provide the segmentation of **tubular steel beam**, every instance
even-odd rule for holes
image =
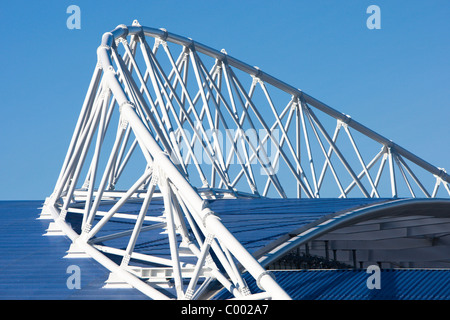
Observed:
[[[146,35],[159,38],[165,38],[165,40],[185,46],[194,46],[197,51],[219,60],[226,59],[228,64],[251,75],[256,76],[261,80],[269,84],[294,96],[301,96],[306,103],[337,119],[342,121],[352,128],[378,142],[393,149],[399,154],[421,167],[433,174],[441,177],[445,182],[450,183],[450,175],[448,174],[388,139],[368,128],[344,114],[334,109],[304,92],[270,75],[235,58],[188,38],[154,28],[144,27],[141,30],[134,27],[128,29],[128,34],[134,34],[142,31]],[[123,36],[127,34],[125,30],[118,28],[113,31],[116,37]]]
[[[97,54],[98,61],[55,188],[45,204],[41,216],[51,216],[60,230],[71,239],[73,252],[80,250],[92,257],[111,271],[113,276],[140,290],[153,299],[167,299],[169,295],[135,274],[151,273],[151,268],[133,266],[130,259],[157,264],[155,274],[169,273],[175,284],[173,296],[179,299],[196,299],[206,291],[211,278],[201,283],[200,278],[211,275],[237,298],[248,299],[266,298],[275,299],[291,299],[273,278],[234,236],[214,213],[205,200],[209,197],[254,197],[267,196],[272,185],[279,197],[286,198],[289,190],[296,190],[296,196],[319,197],[329,168],[340,191],[340,197],[347,197],[352,189],[359,189],[364,197],[380,197],[379,184],[386,160],[389,166],[390,190],[393,198],[398,197],[397,183],[404,181],[414,198],[417,185],[427,197],[436,197],[441,182],[450,196],[450,175],[347,116],[303,92],[248,64],[193,40],[159,29],[143,27],[135,20],[132,26],[121,25],[103,35]],[[168,257],[136,251],[140,234],[161,231],[167,236]],[[145,165],[143,172],[124,190],[115,190],[118,181],[132,165],[133,154],[140,152]],[[382,149],[368,163],[350,129],[382,145]],[[338,135],[343,125],[359,165],[354,168],[339,144]],[[428,191],[406,159],[436,177],[433,193]],[[337,120],[334,135],[330,135],[313,108]],[[240,274],[248,270],[264,293],[252,294]],[[67,213],[83,215],[80,234],[76,233],[65,220]],[[108,231],[113,219],[126,219],[134,224],[133,228]],[[147,216],[151,200],[157,197],[162,204],[161,216]],[[119,114],[110,149],[104,147],[110,122],[116,121],[113,112]],[[278,94],[270,94],[273,88],[286,92],[289,102],[283,101],[279,110]],[[298,238],[279,246],[276,256],[298,243]],[[182,46],[176,62],[167,43]],[[252,81],[247,92],[238,70],[249,76]],[[103,243],[118,241],[127,236],[125,245],[113,247]],[[118,265],[102,253],[117,254],[122,261]],[[135,213],[125,211],[126,204],[141,205]],[[225,150],[221,143],[222,129],[231,149]],[[369,174],[377,162],[381,162],[375,179]],[[315,174],[318,159],[324,159],[320,175]],[[86,174],[83,187],[76,189],[82,174]],[[202,190],[192,181],[193,176],[201,180]],[[147,37],[156,39],[152,49],[147,41]],[[396,170],[400,170],[403,180],[395,178]],[[272,143],[273,154],[269,156],[268,142]],[[255,133],[254,139],[245,133],[246,129]],[[276,130],[281,131],[281,138],[273,137]],[[239,166],[231,167],[235,155]],[[240,188],[241,184],[251,189],[250,193]],[[214,59],[212,68],[204,62]],[[262,177],[257,176],[254,167],[259,168]],[[291,186],[286,183],[287,178],[294,179]],[[258,108],[261,99],[266,109]],[[286,172],[278,173],[278,167],[283,167]],[[370,190],[363,183],[364,179],[368,180]],[[343,166],[343,173],[337,171],[339,165]],[[120,56],[120,45],[126,52]],[[169,62],[158,59],[161,54]],[[160,44],[164,49],[157,55]],[[203,156],[209,162],[202,164]],[[203,153],[197,155],[198,146]],[[408,174],[416,184],[410,183]],[[213,133],[208,137],[208,127]],[[140,50],[142,57],[135,57]],[[158,223],[143,225],[149,221]],[[189,68],[193,74],[188,78]],[[193,272],[186,272],[188,266]]]

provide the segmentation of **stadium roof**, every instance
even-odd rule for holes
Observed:
[[[48,225],[48,220],[38,220],[40,201],[2,201],[0,205],[0,299],[103,299],[148,299],[136,289],[125,289],[103,288],[110,272],[90,258],[63,258],[68,250],[70,242],[66,237],[44,236]],[[372,218],[377,210],[378,215],[406,214],[405,207],[414,215],[421,213],[441,218],[445,213],[448,217],[448,202],[430,199],[426,208],[427,200],[405,200],[387,201],[387,199],[317,199],[313,200],[301,199],[231,199],[211,201],[211,205],[223,222],[243,245],[253,254],[259,257],[265,257],[279,247],[279,243],[292,243],[285,239],[299,241],[299,234],[321,234],[317,228],[323,227],[325,232],[329,232],[331,223],[336,223],[338,217],[347,217],[344,222],[338,222],[341,226]],[[381,291],[367,290],[365,283],[368,275],[362,270],[273,271],[277,280],[293,299],[450,299],[450,273],[448,269],[433,270],[429,269],[383,269],[381,275],[384,285]],[[68,266],[79,266],[81,273],[81,289],[68,289],[67,282],[70,275]],[[257,292],[256,284],[246,278],[252,292]],[[146,245],[161,246],[161,250],[167,250],[157,242]],[[214,298],[228,298],[224,292]]]
[[[42,201],[0,201],[0,300],[39,300],[118,299],[146,299],[147,297],[135,289],[102,289],[109,272],[92,259],[63,259],[70,243],[66,237],[50,236],[43,236],[48,226],[48,221],[42,220],[37,220],[40,212],[38,208],[42,205]],[[80,266],[81,275],[81,289],[68,289],[66,282],[69,276],[67,270],[70,265]]]
[[[159,29],[143,26],[136,19],[130,26],[120,25],[103,35],[97,51],[97,61],[64,162],[52,193],[45,199],[40,218],[52,220],[46,234],[65,236],[71,240],[68,257],[89,256],[110,271],[107,287],[132,286],[155,300],[177,299],[196,300],[216,292],[216,282],[228,289],[236,298],[289,300],[290,296],[270,275],[269,270],[305,247],[306,254],[331,259],[358,269],[374,264],[389,268],[450,267],[448,256],[450,237],[449,200],[436,199],[442,195],[450,195],[450,177],[444,169],[435,166],[343,113],[259,69],[194,40]],[[264,292],[252,295],[241,276],[246,270]],[[39,250],[31,255],[25,250],[24,262],[26,266],[46,256]],[[17,229],[19,239],[26,237]]]
[[[381,270],[380,279],[381,285],[380,289],[369,289],[366,284],[369,274],[364,270],[304,270],[274,271],[273,274],[278,282],[294,300],[450,300],[450,270],[420,269],[388,269]],[[245,278],[252,292],[261,292],[255,283],[247,273]],[[233,298],[224,290],[214,298],[219,300]]]

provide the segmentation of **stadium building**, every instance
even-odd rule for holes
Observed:
[[[446,172],[322,102],[260,70],[228,55],[225,50],[218,51],[191,39],[160,29],[145,27],[134,21],[131,26],[122,25],[104,34],[97,52],[98,60],[55,187],[45,202],[1,202],[0,243],[3,249],[0,278],[0,299],[175,299],[186,300],[261,299],[302,300],[446,300],[450,298],[450,177]]]

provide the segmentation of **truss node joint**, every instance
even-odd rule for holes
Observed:
[[[394,151],[395,143],[391,140],[389,140],[386,144],[386,146],[391,153]]]
[[[192,300],[192,299],[194,295],[194,290],[190,289],[187,289],[185,294],[184,297],[185,300]]]
[[[443,168],[438,168],[439,172],[439,174],[434,176],[437,176],[435,177],[441,180],[442,181],[444,181],[444,178],[447,173],[445,169]]]
[[[261,286],[261,282],[260,284],[262,278],[267,275],[271,276],[275,281],[275,277],[273,273],[269,271],[265,271],[260,274],[259,275],[256,280],[256,283],[259,289],[263,290],[265,289]]]
[[[135,106],[133,102],[129,101],[124,101],[120,104],[119,109],[120,113],[122,113],[122,110],[123,106],[127,105],[134,109],[135,109]]]
[[[217,60],[218,61],[223,63],[221,64],[228,64],[227,57],[228,53],[227,52],[225,49],[221,49],[221,51],[220,51],[223,55],[216,58]],[[220,64],[217,65],[220,66]]]
[[[194,53],[196,51],[195,48],[195,42],[192,38],[188,38],[189,40],[189,44],[187,46],[192,53]]]
[[[115,29],[115,30],[120,29],[121,29],[125,32],[124,33],[120,38],[125,38],[127,37],[129,32],[128,27],[127,25],[123,24],[119,24]]]
[[[254,67],[256,71],[256,73],[252,75],[251,75],[253,79],[253,84],[255,84],[257,82],[261,84],[263,84],[263,82],[260,78],[262,74],[262,72],[259,67],[255,66]]]
[[[207,228],[206,221],[210,216],[214,216],[216,218],[220,220],[220,219],[216,214],[216,213],[207,208],[206,208],[202,210],[203,218],[202,216],[202,221],[203,225],[206,229],[206,226]]]
[[[159,38],[158,39],[163,42],[165,43],[168,37],[168,31],[164,28],[160,28],[159,30],[163,31],[163,35]]]
[[[238,288],[238,289],[241,293],[243,296],[247,296],[251,295],[251,292],[247,284],[244,279],[242,279],[244,284],[243,285],[243,286]]]
[[[127,42],[126,36],[121,36],[123,37],[120,37],[116,39],[115,38],[115,43],[116,47],[119,43],[121,43],[125,46],[128,45],[128,40]]]
[[[337,119],[337,121],[339,126],[343,126],[344,128],[348,128],[349,123],[352,121],[351,116],[344,114],[343,113],[343,117],[339,119]]]

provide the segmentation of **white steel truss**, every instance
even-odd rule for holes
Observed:
[[[254,299],[290,299],[284,291],[224,226],[208,205],[208,199],[243,197],[400,197],[434,197],[450,195],[450,175],[323,103],[267,74],[228,55],[224,50],[220,52],[187,38],[159,29],[143,27],[136,20],[132,26],[121,25],[104,35],[97,51],[98,61],[65,159],[53,193],[46,201],[41,216],[55,219],[49,231],[58,231],[73,240],[68,256],[89,255],[111,271],[110,287],[120,283],[132,286],[154,299],[200,299],[213,280],[217,280],[237,298]],[[241,276],[245,269],[252,275],[264,293],[252,294]],[[143,251],[144,243],[153,244],[159,241],[167,248],[168,256],[155,249]]]

